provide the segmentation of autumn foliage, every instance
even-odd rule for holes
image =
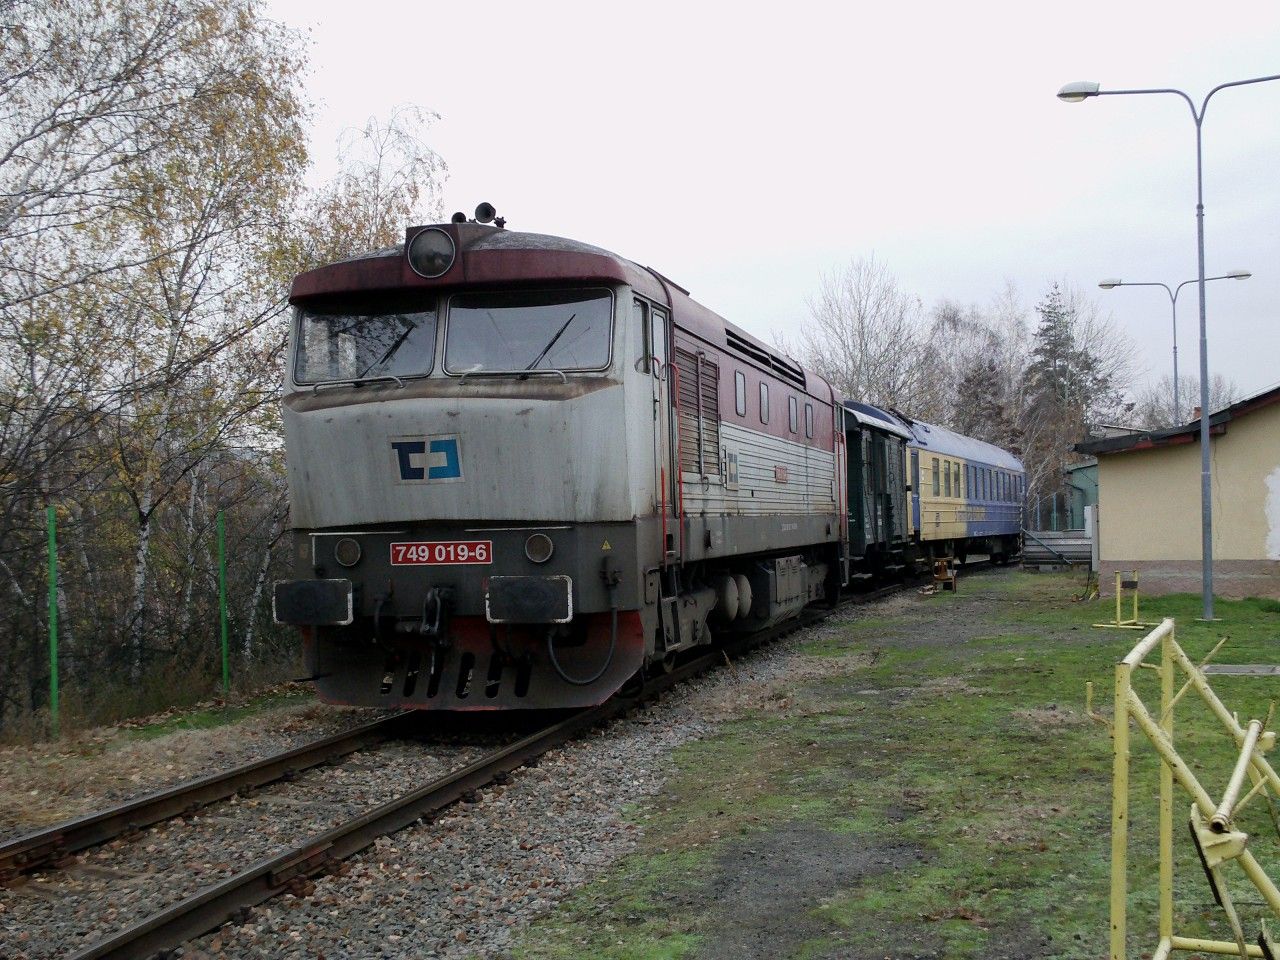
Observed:
[[[267,601],[288,522],[277,415],[290,279],[300,268],[393,240],[413,213],[431,212],[444,165],[418,138],[430,115],[411,110],[352,134],[338,179],[316,191],[305,189],[307,107],[299,85],[306,54],[301,38],[241,0],[0,0],[0,529],[0,736],[41,716],[48,684],[44,506],[55,506],[59,524],[59,594],[64,710],[91,719],[208,692],[217,672],[218,625],[213,526],[218,510],[227,512],[232,639],[243,671],[287,672],[295,640],[273,630]]]

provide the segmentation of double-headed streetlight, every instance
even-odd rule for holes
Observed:
[[[1172,310],[1173,356],[1173,374],[1174,420],[1176,424],[1181,424],[1180,397],[1178,375],[1178,363],[1176,301],[1182,288],[1197,280],[1186,280],[1173,289],[1163,282],[1134,282],[1117,279],[1106,279],[1099,282],[1099,287],[1108,290],[1123,286],[1143,286],[1163,288],[1170,297]],[[1251,275],[1249,271],[1237,270],[1224,275],[1205,278],[1205,282],[1224,279],[1248,279]]]
[[[1063,86],[1056,96],[1066,102],[1078,102],[1098,96],[1121,95],[1170,94],[1181,97],[1190,108],[1196,131],[1197,231],[1200,350],[1200,383],[1201,405],[1200,432],[1202,519],[1202,594],[1203,616],[1205,620],[1213,620],[1212,573],[1212,526],[1208,391],[1209,387],[1206,323],[1203,184],[1202,169],[1202,125],[1209,100],[1219,91],[1227,88],[1280,80],[1278,74],[1221,84],[1209,90],[1197,111],[1194,101],[1183,91],[1171,88],[1102,90],[1097,82],[1074,82]]]

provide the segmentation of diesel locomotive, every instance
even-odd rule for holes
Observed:
[[[294,316],[283,406],[294,539],[294,578],[274,585],[274,618],[302,630],[307,668],[324,700],[362,705],[450,710],[563,708],[600,703],[640,671],[671,666],[678,654],[726,632],[757,630],[838,595],[847,584],[910,566],[925,549],[917,531],[945,532],[952,550],[971,532],[969,515],[930,528],[931,500],[921,499],[914,452],[941,438],[893,413],[843,401],[826,381],[709,311],[663,274],[596,247],[556,237],[511,231],[483,204],[474,219],[409,228],[402,245],[321,267],[296,277],[290,295]]]

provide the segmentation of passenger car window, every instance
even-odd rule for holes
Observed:
[[[735,371],[735,407],[736,413],[740,416],[746,416],[746,381],[745,374],[740,371]]]
[[[805,434],[807,438],[812,438],[814,434],[814,418],[813,405],[810,403],[805,403]]]
[[[760,422],[766,425],[769,421],[769,392],[767,383],[761,382],[759,386],[759,412]]]
[[[941,490],[940,465],[938,458],[932,458],[932,482],[933,496],[940,496]]]
[[[798,407],[797,398],[793,395],[788,398],[789,414],[789,428],[792,433],[798,432]]]
[[[951,465],[950,461],[943,461],[942,468],[945,476],[944,491],[944,496],[951,497],[952,493],[952,478]]]

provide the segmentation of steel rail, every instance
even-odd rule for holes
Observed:
[[[918,584],[911,581],[848,597],[830,607],[810,610],[770,628],[732,640],[675,668],[671,673],[651,678],[636,696],[618,695],[596,707],[588,708],[529,735],[474,762],[312,838],[294,848],[258,862],[241,871],[72,954],[68,960],[135,960],[161,955],[242,915],[249,909],[287,891],[306,894],[312,877],[337,871],[340,863],[372,845],[379,838],[396,832],[433,815],[545,753],[614,718],[719,664],[722,660],[814,625],[846,607],[864,604]]]
[[[288,778],[298,772],[366,748],[393,736],[410,712],[402,712],[290,750],[137,797],[116,806],[33,831],[0,844],[0,886],[47,865],[58,865],[69,855],[169,819],[195,812],[200,808],[228,798],[237,793]]]
[[[359,817],[316,836],[301,845],[253,865],[72,955],[71,960],[120,960],[153,956],[212,930],[248,909],[289,890],[303,894],[311,877],[334,870],[339,862],[360,852],[382,836],[391,834],[439,811],[587,729],[627,709],[633,701],[611,700],[600,707],[590,708],[543,729],[454,772],[392,800]]]

